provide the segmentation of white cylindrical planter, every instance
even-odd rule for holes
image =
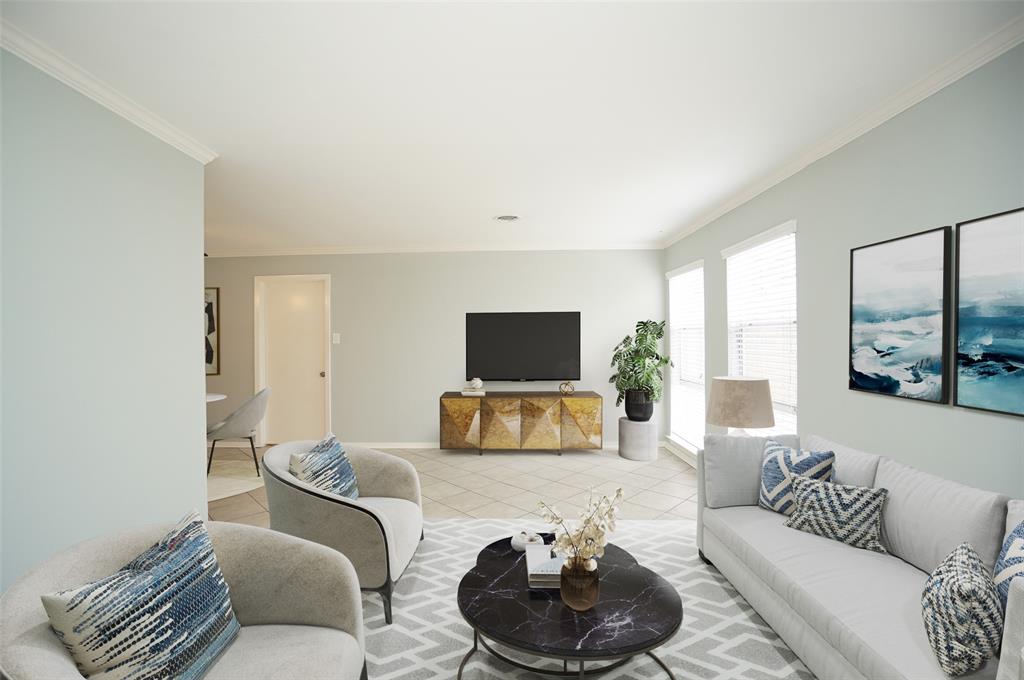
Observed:
[[[624,458],[636,461],[652,461],[657,459],[658,440],[657,427],[654,419],[644,422],[632,421],[625,417],[620,417],[618,431],[619,455]]]

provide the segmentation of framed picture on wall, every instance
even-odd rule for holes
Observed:
[[[946,226],[857,248],[851,250],[850,278],[849,389],[936,403],[948,402],[948,384],[944,377],[949,364],[948,331],[950,319],[951,227]]]
[[[204,308],[205,322],[205,345],[204,349],[206,369],[206,375],[220,375],[220,368],[219,333],[220,328],[219,311],[219,287],[206,287],[205,292]]]
[[[955,405],[1024,417],[1024,207],[957,224],[957,277]]]

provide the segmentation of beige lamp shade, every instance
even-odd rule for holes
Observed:
[[[738,428],[762,428],[773,427],[775,423],[769,381],[765,378],[759,378],[726,376],[728,377],[713,377],[706,419],[707,423],[718,426]]]

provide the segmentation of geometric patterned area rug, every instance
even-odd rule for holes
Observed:
[[[680,680],[690,678],[761,680],[811,680],[815,678],[717,570],[704,564],[698,557],[692,520],[620,521],[611,541],[633,554],[640,563],[660,574],[677,588],[684,606],[683,624],[675,636],[655,651]],[[543,523],[524,520],[449,519],[425,522],[425,538],[412,562],[397,585],[393,601],[394,624],[385,625],[379,596],[364,593],[363,600],[369,677],[375,680],[406,680],[451,679],[472,643],[472,632],[459,613],[456,600],[457,585],[484,545],[521,529],[545,530]],[[482,651],[472,656],[463,674],[464,680],[538,680],[544,676],[515,668]],[[657,680],[668,676],[647,656],[638,656],[627,664],[599,677],[611,680]],[[505,648],[500,651],[540,667],[544,662],[536,658],[519,657]],[[549,667],[561,670],[560,662]]]

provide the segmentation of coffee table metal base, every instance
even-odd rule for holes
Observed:
[[[456,680],[461,680],[465,666],[473,655],[478,651],[481,646],[494,657],[517,668],[548,676],[584,678],[597,676],[620,667],[633,659],[636,654],[617,659],[610,663],[602,666],[585,668],[585,660],[571,660],[579,665],[574,671],[569,669],[570,659],[557,659],[563,661],[563,670],[541,669],[516,661],[496,651],[478,631],[474,629],[474,638],[472,647],[463,658],[459,666]],[[671,680],[676,680],[674,674],[652,651],[648,650],[644,653],[655,661],[665,672]]]

